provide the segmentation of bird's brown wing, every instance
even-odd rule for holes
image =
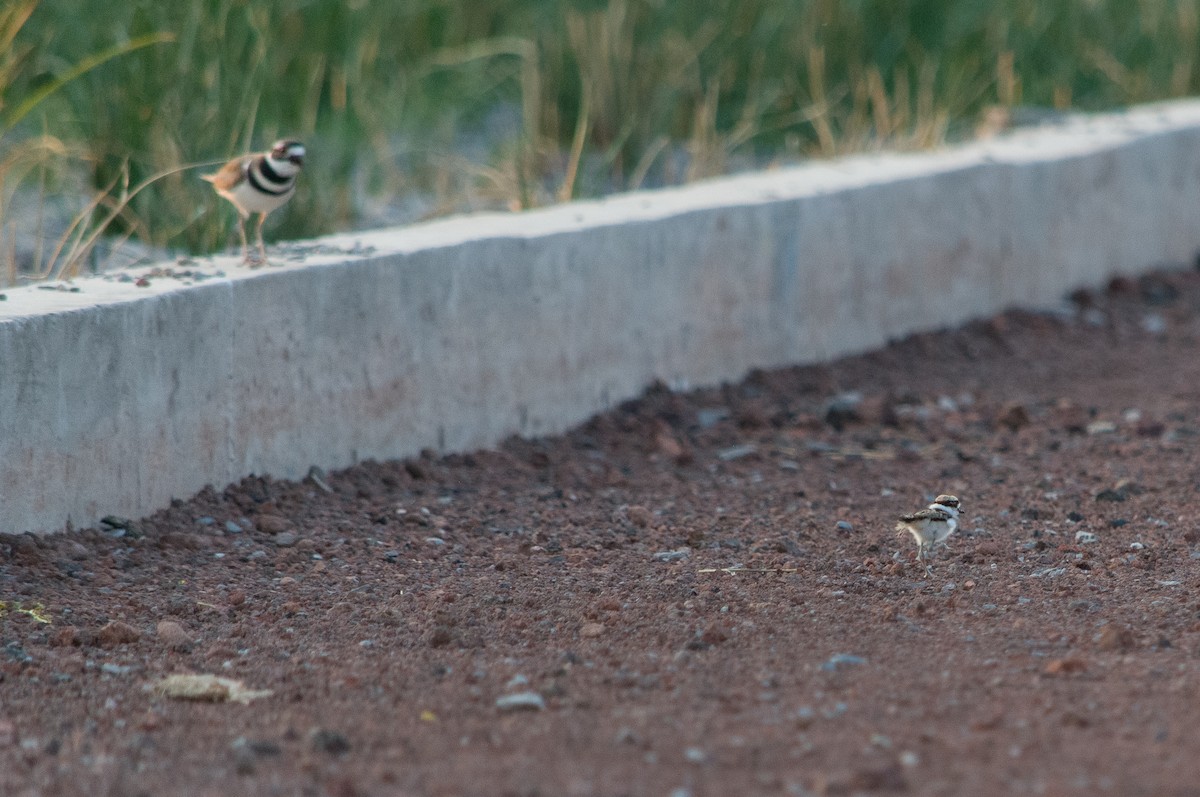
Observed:
[[[229,191],[246,179],[245,158],[237,158],[226,163],[221,169],[214,173],[200,176],[205,180],[213,184],[217,191]]]
[[[949,515],[942,511],[927,508],[912,514],[902,516],[899,520],[902,522],[909,523],[924,520],[945,520],[949,519]]]

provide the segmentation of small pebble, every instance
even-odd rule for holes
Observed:
[[[118,621],[111,621],[98,631],[96,638],[100,645],[106,647],[136,642],[141,636],[140,632],[128,624]]]
[[[5,655],[11,660],[16,662],[27,663],[32,662],[33,658],[15,641],[10,641],[4,648]]]
[[[320,728],[314,728],[309,735],[310,742],[315,750],[333,755],[341,755],[346,753],[352,748],[345,735],[338,731]]]
[[[684,756],[686,761],[693,764],[703,764],[707,759],[707,754],[701,748],[695,747],[690,747],[685,750]]]
[[[744,444],[723,449],[716,454],[721,461],[726,462],[737,460],[753,454],[758,451],[757,445],[751,444]]]
[[[282,754],[282,748],[275,742],[270,740],[252,739],[248,739],[245,737],[239,737],[230,745],[235,748],[240,748],[248,750],[258,756],[277,756]]]
[[[297,535],[291,532],[283,532],[276,535],[273,540],[274,544],[278,547],[284,548],[294,546],[298,539]]]
[[[105,662],[100,666],[101,672],[112,675],[126,675],[133,671],[133,666],[113,664],[113,663]]]
[[[838,531],[848,532],[853,530],[853,526],[849,521],[841,520],[836,523],[836,527]]]
[[[1110,434],[1117,431],[1117,425],[1110,421],[1095,421],[1086,425],[1086,432],[1090,435]]]
[[[80,645],[79,631],[74,627],[69,625],[58,628],[50,638],[48,644],[52,647],[68,647]]]
[[[495,703],[496,708],[504,712],[511,712],[527,710],[540,711],[545,709],[545,700],[535,692],[521,692],[514,694],[506,695],[497,699]]]
[[[707,429],[730,417],[729,409],[723,408],[705,408],[697,411],[697,422],[701,428]]]
[[[162,620],[157,623],[156,632],[159,639],[170,648],[181,651],[190,648],[193,640],[181,624],[171,620]]]
[[[239,741],[244,741],[244,737],[240,737],[232,745],[234,756],[234,768],[236,773],[240,775],[251,775],[255,773],[256,769],[256,757],[252,751],[247,746],[238,744]]]
[[[656,561],[665,562],[673,562],[685,559],[690,555],[690,549],[683,548],[678,550],[670,551],[662,551],[654,553],[653,557]]]
[[[1165,333],[1167,329],[1167,322],[1164,317],[1156,313],[1149,313],[1143,317],[1141,324],[1143,330],[1149,334],[1154,335],[1161,335]]]
[[[860,416],[858,410],[864,399],[863,394],[857,391],[851,391],[834,396],[826,405],[825,414],[825,422],[836,430],[840,430],[849,423],[860,421]]]
[[[830,709],[825,709],[822,713],[826,719],[834,719],[843,715],[848,711],[848,706],[845,702],[839,701]]]
[[[827,661],[821,665],[821,669],[830,672],[837,671],[841,668],[866,664],[867,660],[862,657],[850,654],[836,654]]]
[[[262,514],[257,517],[255,521],[255,525],[260,532],[271,534],[278,534],[286,531],[290,525],[287,520],[277,515],[271,514]]]
[[[1015,431],[1028,425],[1031,421],[1029,413],[1027,409],[1024,405],[1017,403],[1012,403],[1005,406],[996,417],[996,422],[1006,427],[1011,431]]]

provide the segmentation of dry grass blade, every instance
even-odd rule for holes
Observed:
[[[20,122],[24,117],[48,97],[88,72],[113,59],[151,45],[174,41],[174,35],[167,33],[157,33],[140,37],[84,58],[64,73],[30,94],[27,98],[17,105],[4,119],[0,134],[6,129],[10,129]]]
[[[576,180],[588,133],[588,122],[591,111],[591,92],[590,83],[583,81],[581,88],[581,97],[574,138],[572,144],[565,174],[558,195],[559,201],[567,201],[573,197]]]
[[[36,281],[70,279],[78,276],[97,245],[119,219],[125,222],[125,229],[109,246],[114,254],[130,236],[141,231],[142,220],[130,211],[130,204],[136,196],[160,180],[181,172],[218,165],[222,160],[183,165],[158,172],[130,189],[128,182],[128,169],[123,169],[105,186],[90,197],[53,242],[48,255],[43,252],[41,210],[38,222],[38,242],[33,262],[20,270],[11,244],[5,268],[9,284],[20,279]],[[48,159],[58,162],[73,157],[64,144],[50,136],[26,143],[0,164],[0,219],[4,219],[6,206],[11,202],[11,192],[15,191],[29,171],[38,169],[39,181],[43,181]],[[3,228],[10,240],[15,238],[13,223]],[[14,169],[21,163],[30,163],[25,173],[15,173]],[[43,182],[39,182],[41,203],[47,200]]]

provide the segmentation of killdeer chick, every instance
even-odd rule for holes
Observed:
[[[925,563],[926,574],[932,572],[930,565],[925,560],[931,555],[934,548],[948,545],[946,540],[955,531],[960,510],[960,501],[956,496],[942,494],[938,496],[926,509],[900,517],[896,527],[898,533],[910,533],[918,545],[917,560]]]
[[[249,253],[244,222],[254,213],[259,214],[257,229],[258,264],[266,263],[267,258],[262,232],[266,216],[287,202],[295,192],[295,184],[306,154],[304,145],[298,141],[289,139],[276,142],[268,152],[246,155],[231,160],[215,173],[201,176],[213,185],[216,193],[232,203],[238,212],[240,237],[244,263],[255,264]]]

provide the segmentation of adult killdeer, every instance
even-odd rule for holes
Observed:
[[[960,510],[960,500],[955,496],[942,494],[938,496],[926,509],[900,517],[896,527],[897,533],[910,533],[918,545],[918,561],[924,562],[936,546],[947,546],[946,540],[955,531]],[[926,562],[925,567],[927,573],[931,573],[931,566]]]
[[[201,178],[213,184],[216,193],[234,204],[239,216],[239,230],[244,261],[253,265],[246,238],[245,223],[251,214],[258,213],[257,244],[261,263],[266,263],[266,252],[261,231],[267,215],[284,204],[294,193],[296,179],[302,167],[305,156],[305,147],[299,141],[287,139],[276,142],[268,152],[247,155],[233,159],[216,172]]]

